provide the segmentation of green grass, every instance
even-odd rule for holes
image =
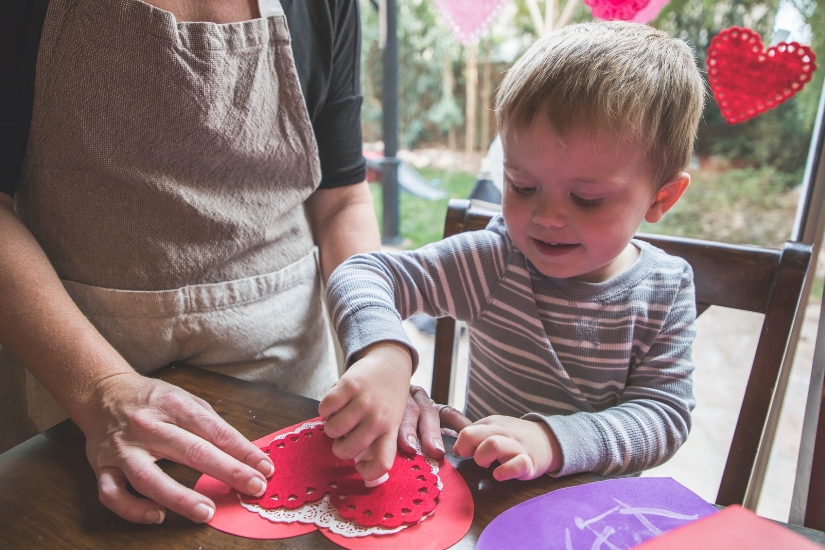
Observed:
[[[449,194],[449,198],[435,201],[430,201],[413,196],[404,192],[400,193],[400,225],[399,230],[402,237],[408,240],[407,247],[414,249],[438,240],[442,238],[448,203],[450,198],[467,198],[472,189],[476,179],[474,175],[466,172],[457,172],[434,169],[422,169],[418,171],[425,179],[437,179],[441,181],[439,187]],[[370,185],[380,228],[382,219],[381,204],[382,193],[380,185]]]
[[[823,292],[823,286],[825,286],[825,279],[821,276],[817,275],[814,279],[811,290],[810,299],[810,303],[817,304],[822,302]]]
[[[690,170],[692,181],[684,196],[658,224],[643,223],[640,231],[740,244],[748,244],[779,248],[790,237],[797,201],[797,194],[789,191],[798,180],[799,176],[780,172],[769,167],[720,170]]]

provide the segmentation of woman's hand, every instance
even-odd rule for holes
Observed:
[[[442,459],[445,453],[442,436],[442,430],[448,430],[459,433],[463,428],[472,424],[462,413],[450,406],[435,404],[423,388],[416,386],[410,386],[405,412],[398,434],[398,445],[407,452],[415,452],[417,440],[420,433],[420,440],[423,452],[426,456],[436,459]]]
[[[341,459],[355,459],[358,472],[367,481],[375,481],[390,471],[396,455],[396,439],[407,401],[412,367],[412,359],[408,348],[401,344],[385,341],[374,344],[357,355],[356,361],[345,373],[321,401],[318,411],[325,420],[325,434],[337,439],[333,445],[333,453]]]
[[[485,468],[497,460],[501,464],[493,472],[495,479],[502,481],[511,479],[530,480],[549,472],[552,473],[560,470],[562,463],[561,449],[555,435],[545,423],[529,421],[505,416],[491,416],[480,420],[462,430],[453,448],[455,453],[464,457],[472,456],[478,465]]]
[[[267,477],[275,471],[272,462],[264,453],[218,416],[207,402],[173,385],[134,373],[111,376],[98,384],[83,421],[79,423],[87,438],[86,453],[97,477],[100,502],[126,520],[138,523],[163,523],[166,507],[195,522],[208,522],[214,514],[215,504],[208,498],[179,484],[168,476],[155,463],[162,458],[183,464],[222,481],[241,493],[258,496],[264,493]],[[136,498],[127,489],[126,482],[146,498]]]

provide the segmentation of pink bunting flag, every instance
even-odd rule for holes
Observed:
[[[669,2],[669,0],[650,0],[647,6],[638,12],[631,19],[631,21],[645,24],[657,18],[660,12]]]
[[[460,42],[465,46],[471,45],[485,29],[489,27],[508,0],[435,0],[436,6],[447,22],[451,30]]]

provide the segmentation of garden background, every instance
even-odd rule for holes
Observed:
[[[466,198],[485,167],[484,156],[497,131],[491,109],[495,90],[505,71],[541,34],[529,3],[545,8],[545,0],[510,0],[475,44],[464,48],[454,36],[432,0],[398,0],[399,76],[399,158],[417,168],[422,175],[453,198]],[[696,155],[688,169],[693,179],[687,194],[659,224],[643,226],[641,231],[777,248],[790,237],[825,71],[821,67],[802,91],[788,101],[750,121],[733,126],[726,123],[709,93],[696,143]],[[761,325],[761,315],[713,308],[697,321],[699,336],[694,347],[696,408],[691,436],[675,458],[648,474],[672,476],[711,502],[715,497]],[[757,30],[767,48],[778,29],[792,32],[786,40],[809,45],[825,66],[825,0],[750,0],[713,2],[709,0],[671,0],[650,24],[686,41],[694,48],[700,68],[704,71],[707,46],[720,30],[735,25]],[[758,514],[787,522],[814,342],[822,295],[823,254],[820,261],[758,510]],[[381,151],[382,50],[379,46],[378,2],[360,0],[363,32],[361,81],[364,100],[362,115],[365,150]],[[441,238],[448,199],[432,201],[400,193],[400,231],[406,248],[416,248]],[[430,387],[432,338],[407,321],[406,327],[423,358],[415,382]],[[589,8],[578,1],[569,22],[592,20]],[[381,216],[381,185],[372,185],[377,215]],[[460,362],[466,361],[466,341]]]

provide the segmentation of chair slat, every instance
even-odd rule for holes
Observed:
[[[811,246],[788,241],[783,249],[772,291],[769,295],[769,301],[755,355],[717,498],[717,504],[724,505],[743,503],[772,399],[776,390],[778,378],[811,256]]]
[[[645,234],[638,234],[637,238],[648,242],[672,255],[684,258],[693,267],[696,290],[696,303],[716,305],[760,313],[765,313],[782,251],[766,248],[741,246],[682,238]]]

